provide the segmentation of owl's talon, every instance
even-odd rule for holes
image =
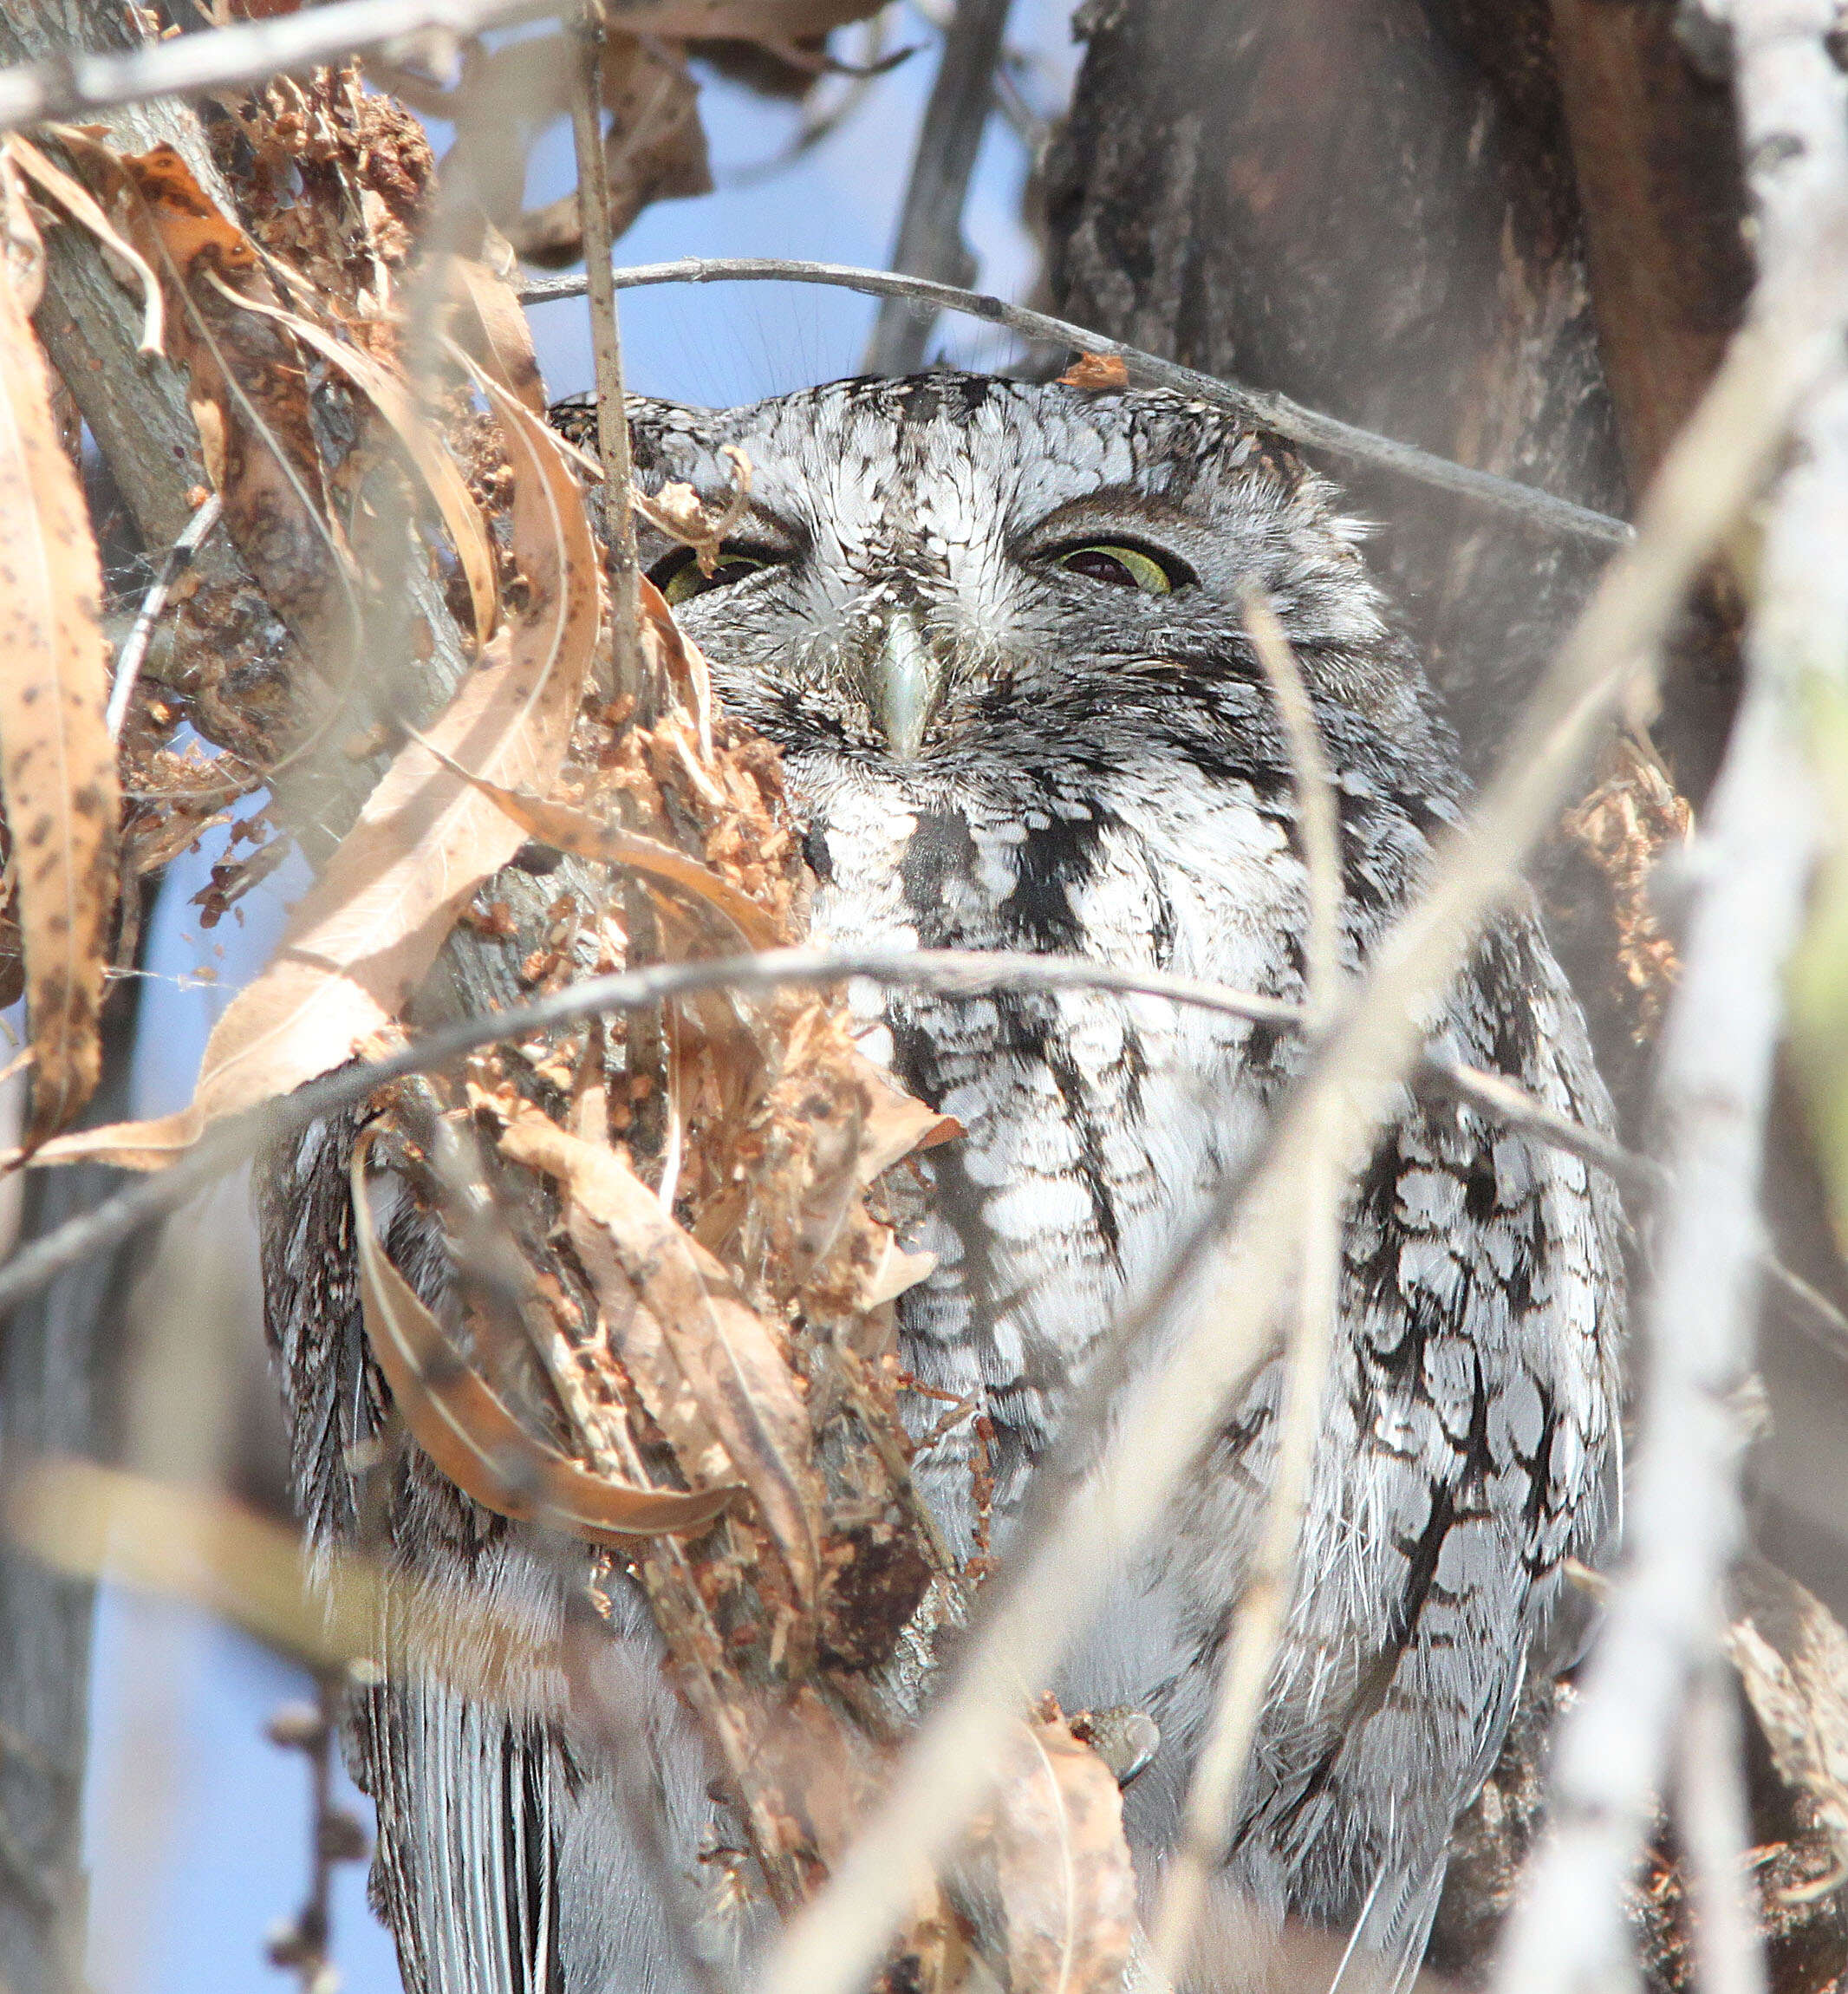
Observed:
[[[1075,1713],[1068,1721],[1072,1735],[1090,1746],[1116,1778],[1119,1788],[1125,1788],[1148,1767],[1161,1748],[1161,1731],[1155,1722],[1144,1712],[1127,1704]]]

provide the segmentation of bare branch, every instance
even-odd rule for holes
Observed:
[[[645,1010],[673,997],[717,990],[758,992],[865,978],[891,987],[923,988],[953,998],[1011,990],[1094,989],[1155,999],[1290,1029],[1305,1024],[1300,1006],[1155,971],[1127,972],[1077,957],[981,951],[885,952],[788,949],[700,962],[672,964],[586,981],[547,997],[426,1033],[397,1055],[345,1067],[279,1101],[218,1125],[187,1158],[42,1236],[0,1265],[0,1318],[58,1274],[159,1220],[264,1144],[360,1103],[389,1080],[435,1068],[471,1051],[604,1013]],[[1653,1197],[1669,1182],[1663,1166],[1547,1108],[1504,1077],[1427,1056],[1413,1076],[1421,1091],[1471,1106],[1495,1122],[1584,1157],[1639,1198]],[[1761,1265],[1799,1309],[1804,1326],[1838,1357],[1848,1357],[1848,1320],[1817,1291],[1767,1254]]]
[[[1329,1353],[1337,1328],[1344,1177],[1337,1166],[1342,1146],[1331,1105],[1312,1151],[1304,1200],[1296,1332],[1285,1355],[1289,1367],[1266,1501],[1264,1530],[1226,1642],[1209,1726],[1195,1765],[1179,1842],[1168,1868],[1153,1935],[1154,1951],[1162,1969],[1177,1982],[1186,1974],[1189,1944],[1214,1877],[1226,1860],[1231,1828],[1237,1820],[1248,1762],[1291,1602],[1302,1522],[1321,1421]]]
[[[1765,1962],[1747,1886],[1747,1857],[1753,1841],[1744,1784],[1738,1711],[1730,1672],[1716,1661],[1703,1671],[1693,1692],[1687,1722],[1682,1729],[1676,1821],[1687,1862],[1695,1918],[1695,1946],[1701,1994],[1766,1994]]]
[[[610,584],[615,661],[615,694],[634,699],[638,714],[646,720],[648,710],[639,637],[638,564],[631,493],[632,471],[625,407],[621,338],[611,269],[611,230],[608,162],[602,135],[602,27],[593,0],[575,31],[580,68],[571,101],[581,219],[595,365],[598,450],[605,477],[600,495],[603,518],[602,550]]]
[[[164,613],[174,585],[222,516],[222,503],[214,493],[201,504],[189,525],[168,551],[155,578],[147,591],[118,656],[106,712],[106,722],[111,740],[120,740],[133,692],[159,620]]]
[[[1529,485],[1463,466],[1305,407],[1283,396],[1228,383],[1057,318],[988,296],[906,275],[824,263],[779,258],[689,258],[615,270],[614,281],[619,290],[684,282],[782,281],[832,285],[881,297],[908,298],[1010,329],[1027,339],[1071,350],[1121,358],[1137,385],[1173,389],[1292,440],[1371,465],[1524,518],[1538,527],[1612,546],[1624,545],[1634,537],[1630,525]],[[529,283],[518,294],[529,304],[583,295],[586,280],[576,275]]]
[[[1338,806],[1329,764],[1302,673],[1267,594],[1253,583],[1241,593],[1243,621],[1282,717],[1292,759],[1303,857],[1308,883],[1309,922],[1306,949],[1306,1010],[1311,1031],[1324,1027],[1338,1000],[1341,978],[1340,946],[1344,885],[1339,844]]]
[[[195,94],[311,68],[365,49],[381,48],[396,61],[427,60],[440,50],[452,60],[455,43],[489,28],[556,11],[545,0],[335,0],[333,4],[146,43],[143,49],[116,54],[77,53],[0,70],[0,130],[52,121],[79,121],[107,108],[158,96]]]
[[[924,114],[892,259],[894,269],[914,276],[966,284],[976,272],[960,227],[967,188],[992,101],[992,88],[1010,0],[959,0],[945,33],[940,61]],[[893,297],[882,303],[865,362],[869,373],[895,375],[916,371],[936,316]]]
[[[1730,10],[1745,153],[1760,209],[1760,281],[1751,337],[1806,355],[1815,382],[1799,431],[1806,458],[1786,479],[1767,534],[1747,649],[1747,689],[1699,850],[1703,891],[1661,1051],[1658,1111],[1674,1185],[1662,1206],[1656,1276],[1649,1302],[1643,1428],[1630,1507],[1630,1554],[1555,1760],[1556,1824],[1516,1913],[1499,1984],[1506,1994],[1565,1994],[1621,1971],[1626,1939],[1619,1895],[1646,1833],[1678,1714],[1718,1652],[1721,1579],[1743,1535],[1736,1472],[1741,1439],[1730,1396],[1750,1365],[1760,1234],[1758,1200],[1764,1120],[1782,1010],[1781,981],[1819,831],[1819,809],[1804,753],[1803,693],[1848,661],[1848,577],[1839,555],[1848,532],[1848,387],[1838,358],[1848,295],[1848,87],[1825,46],[1834,13],[1829,0],[1743,0]]]

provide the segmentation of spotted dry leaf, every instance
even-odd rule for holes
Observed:
[[[524,840],[520,827],[424,745],[414,741],[400,753],[291,920],[274,961],[229,1007],[209,1039],[194,1098],[183,1111],[153,1122],[115,1124],[48,1146],[42,1162],[98,1154],[128,1168],[159,1169],[189,1150],[210,1121],[293,1088],[346,1060],[359,1043],[394,1026],[478,884],[509,861]],[[509,396],[502,401],[514,478],[513,551],[528,583],[526,606],[504,626],[427,737],[439,754],[506,785],[548,788],[560,767],[599,635],[601,615],[597,561],[578,489],[541,424]]]
[[[504,1517],[550,1521],[590,1540],[620,1546],[636,1536],[702,1529],[720,1514],[732,1497],[729,1488],[693,1493],[647,1488],[592,1471],[530,1435],[479,1375],[459,1359],[433,1315],[389,1260],[376,1233],[366,1187],[365,1165],[371,1144],[363,1140],[354,1150],[350,1174],[363,1318],[368,1340],[392,1391],[394,1404],[434,1465],[474,1501]]]
[[[11,275],[23,263],[10,255],[0,286],[0,792],[3,792],[35,1071],[25,1147],[33,1149],[78,1112],[94,1091],[101,1067],[99,1022],[108,929],[114,906],[119,798],[114,753],[104,718],[106,683],[100,563],[81,485],[57,436],[48,370]],[[36,231],[10,173],[1,188],[9,244]]]

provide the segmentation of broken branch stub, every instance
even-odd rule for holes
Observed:
[[[115,903],[119,796],[114,751],[107,727],[101,566],[78,475],[61,445],[51,409],[49,375],[28,317],[31,300],[15,290],[15,273],[33,268],[28,253],[0,270],[0,770],[35,1072],[25,1146],[34,1148],[75,1116],[93,1092],[101,1067],[99,1023],[108,930]],[[37,235],[10,172],[0,189],[6,207],[6,239],[29,251]]]

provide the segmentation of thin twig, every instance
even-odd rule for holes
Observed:
[[[280,75],[304,72],[366,49],[381,48],[400,61],[427,52],[432,43],[452,45],[493,27],[556,11],[556,0],[335,0],[335,3],[203,32],[172,36],[122,54],[76,52],[0,70],[0,130],[53,121],[81,121],[99,111],[158,96],[199,94]]]
[[[111,741],[119,741],[127,717],[132,694],[156,628],[178,580],[222,517],[222,501],[215,492],[205,498],[166,556],[159,570],[147,591],[118,657],[106,712],[106,723]]]
[[[1263,1531],[1223,1646],[1213,1711],[1194,1770],[1179,1841],[1168,1870],[1151,1939],[1155,1958],[1177,1984],[1188,1972],[1189,1945],[1239,1814],[1251,1753],[1292,1600],[1296,1562],[1318,1440],[1329,1354],[1337,1326],[1344,1179],[1336,1163],[1342,1149],[1339,1129],[1324,1121],[1320,1140],[1311,1147],[1302,1211],[1301,1262],[1295,1331],[1285,1348],[1286,1380],[1269,1479]]]
[[[1111,1330],[1111,1341],[1165,1353],[1109,1425],[1095,1466],[1047,1522],[1021,1529],[981,1626],[963,1645],[958,1672],[893,1774],[885,1798],[817,1897],[785,1930],[765,1967],[764,1994],[852,1994],[870,1975],[911,1903],[920,1866],[942,1858],[988,1792],[1022,1694],[1041,1685],[1122,1561],[1157,1526],[1228,1404],[1246,1386],[1301,1227],[1301,1189],[1329,1111],[1337,1111],[1347,1170],[1368,1150],[1419,1050],[1418,1020],[1461,966],[1471,936],[1510,888],[1516,866],[1549,825],[1595,734],[1656,651],[1694,578],[1769,473],[1798,403],[1829,362],[1828,348],[1762,329],[1740,336],[1647,498],[1636,543],[1611,564],[1524,715],[1506,758],[1464,833],[1444,848],[1427,896],[1400,920],[1376,952],[1370,974],[1265,1143],[1227,1242],[1226,1196],[1218,1196]]]
[[[578,178],[579,211],[589,303],[595,385],[598,451],[604,475],[601,493],[603,552],[610,587],[615,696],[631,698],[641,725],[653,719],[639,641],[638,562],[631,495],[632,466],[624,391],[620,329],[611,268],[611,227],[608,160],[602,137],[603,27],[595,0],[589,0],[576,32],[579,68],[572,98],[572,118]]]
[[[921,988],[956,1000],[1005,989],[1025,993],[1081,988],[1142,996],[1288,1029],[1302,1028],[1305,1013],[1294,1003],[1151,970],[1123,971],[1081,958],[1005,952],[785,949],[706,961],[663,965],[582,981],[554,994],[428,1033],[401,1051],[374,1061],[348,1065],[286,1097],[216,1124],[187,1157],[21,1248],[0,1266],[0,1317],[70,1266],[101,1252],[158,1220],[264,1146],[360,1104],[390,1080],[434,1069],[476,1050],[603,1014],[636,1011],[681,996],[722,990],[759,994],[797,986],[824,986],[862,977],[888,987]],[[1470,1106],[1496,1123],[1574,1154],[1607,1171],[1620,1187],[1643,1199],[1657,1195],[1669,1180],[1662,1166],[1553,1111],[1504,1077],[1428,1055],[1414,1072],[1420,1091]],[[1848,1320],[1825,1298],[1767,1254],[1764,1269],[1807,1314],[1806,1328],[1838,1356],[1848,1357]]]
[[[1253,583],[1241,591],[1240,604],[1245,626],[1279,708],[1291,755],[1303,860],[1307,877],[1308,924],[1306,948],[1305,1007],[1311,1032],[1325,1027],[1338,1000],[1341,979],[1340,953],[1344,881],[1339,844],[1338,807],[1332,776],[1306,684],[1267,592]]]
[[[1191,1939],[1238,1815],[1250,1752],[1289,1609],[1299,1539],[1318,1437],[1329,1354],[1338,1319],[1344,1181],[1334,1163],[1340,1151],[1339,1131],[1326,1123],[1311,1152],[1303,1202],[1300,1274],[1293,1331],[1285,1348],[1285,1381],[1259,1544],[1221,1651],[1214,1703],[1190,1784],[1179,1843],[1169,1866],[1152,1933],[1153,1956],[1171,1979],[1184,1976]],[[1266,592],[1254,584],[1240,592],[1244,623],[1279,710],[1292,762],[1308,903],[1304,1028],[1314,1040],[1324,1032],[1339,1002],[1344,889],[1335,786],[1306,683]]]
[[[1327,1129],[1313,1154],[1304,1202],[1301,1271],[1294,1331],[1283,1352],[1286,1378],[1259,1544],[1221,1652],[1214,1705],[1191,1782],[1179,1842],[1167,1874],[1152,1933],[1153,1957],[1171,1979],[1185,1973],[1190,1942],[1238,1814],[1251,1747],[1285,1622],[1337,1307],[1343,1183],[1331,1161],[1337,1150],[1335,1130]],[[1254,586],[1241,594],[1245,626],[1279,709],[1292,761],[1308,903],[1304,1028],[1315,1039],[1328,1026],[1339,999],[1343,886],[1337,804],[1327,759],[1305,682],[1266,593]]]
[[[1807,455],[1787,477],[1766,533],[1747,655],[1747,690],[1702,840],[1708,861],[1677,994],[1661,1043],[1657,1109],[1675,1186],[1660,1207],[1656,1275],[1647,1307],[1642,1431],[1628,1507],[1630,1556],[1613,1588],[1607,1622],[1556,1750],[1555,1829],[1533,1867],[1511,1926],[1499,1985],[1506,1994],[1563,1994],[1624,1973],[1626,1936],[1620,1897],[1650,1823],[1679,1714],[1719,1651],[1721,1578],[1743,1534],[1736,1470],[1742,1441],[1732,1394],[1750,1367],[1760,1243],[1759,1183],[1773,1064],[1783,1012],[1782,969],[1799,926],[1821,812],[1804,753],[1803,699],[1815,679],[1840,681],[1848,646],[1848,388],[1838,359],[1848,303],[1848,86],[1827,51],[1831,0],[1782,0],[1730,9],[1743,147],[1760,212],[1760,283],[1747,334],[1808,357],[1810,395],[1799,434]]]
[[[1309,409],[1281,395],[1246,388],[1185,367],[1063,320],[989,296],[914,277],[827,263],[780,258],[686,258],[615,270],[613,280],[619,290],[685,282],[779,281],[832,285],[880,297],[909,298],[1006,328],[1028,339],[1065,349],[1119,357],[1136,385],[1172,389],[1294,441],[1330,451],[1517,516],[1539,527],[1613,546],[1627,544],[1634,536],[1629,524],[1532,487],[1445,459]],[[584,294],[585,279],[575,275],[527,283],[517,294],[529,305]]]
[[[941,55],[921,123],[892,258],[893,268],[910,275],[966,285],[977,274],[960,226],[968,186],[993,99],[992,88],[1010,0],[959,0],[945,31]],[[890,296],[882,302],[869,347],[864,371],[889,375],[908,375],[920,368],[936,315]]]

